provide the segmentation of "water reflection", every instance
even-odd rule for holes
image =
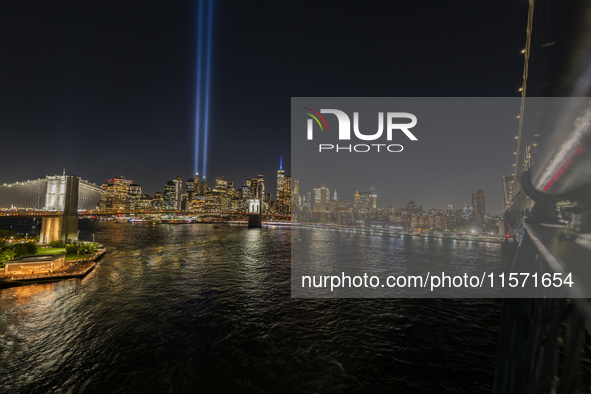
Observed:
[[[161,225],[102,222],[85,224],[80,234],[108,245],[110,251],[92,274],[84,279],[1,290],[0,297],[0,387],[3,392],[53,391],[82,392],[182,392],[198,390],[208,392],[278,391],[303,392],[378,391],[491,392],[499,304],[491,300],[299,300],[290,298],[290,228],[275,227],[249,230],[240,226]],[[421,242],[354,233],[350,235],[334,231],[336,235],[371,248],[378,246],[398,251],[389,255],[393,262],[414,252],[408,248]]]

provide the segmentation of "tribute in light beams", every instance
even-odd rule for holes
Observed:
[[[201,174],[205,179],[207,168],[207,145],[209,126],[209,111],[210,89],[211,67],[212,30],[213,21],[213,0],[200,0],[198,5],[197,32],[197,65],[196,88],[195,140],[195,173],[199,172],[199,165],[201,160]]]

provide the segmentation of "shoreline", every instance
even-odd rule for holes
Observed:
[[[491,236],[485,238],[489,238],[491,239],[473,238],[468,238],[473,236],[460,235],[456,236],[428,234],[415,234],[408,232],[400,232],[396,230],[381,228],[360,227],[339,225],[303,223],[292,223],[293,227],[315,228],[334,229],[361,232],[377,232],[381,234],[389,234],[397,237],[406,236],[428,238],[445,239],[463,241],[494,243],[502,244],[504,242],[504,238]]]

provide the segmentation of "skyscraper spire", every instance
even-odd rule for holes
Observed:
[[[283,199],[284,183],[285,178],[284,171],[282,168],[282,156],[280,156],[280,167],[277,171],[276,197],[277,201],[281,204]]]

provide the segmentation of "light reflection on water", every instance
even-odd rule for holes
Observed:
[[[479,242],[468,240],[459,241],[444,238],[407,236],[368,231],[364,235],[360,230],[352,235],[347,231],[340,231],[332,229],[297,227],[292,228],[292,296],[297,298],[310,297],[343,298],[378,298],[421,297],[426,298],[501,297],[504,290],[500,287],[441,287],[433,290],[428,286],[409,287],[385,286],[386,279],[390,276],[413,276],[425,278],[429,275],[464,276],[481,278],[485,273],[496,275],[511,268],[511,260],[504,257],[499,243]],[[362,276],[366,275],[370,277],[375,275],[381,281],[375,286],[343,286],[332,288],[331,285],[316,287],[310,284],[306,286],[302,286],[302,278],[306,276],[320,278],[349,276]]]
[[[95,270],[84,279],[0,290],[0,392],[30,391],[103,392],[201,391],[210,392],[274,391],[305,392],[377,391],[426,392],[491,392],[500,303],[493,300],[299,300],[290,298],[290,229],[281,226],[250,230],[236,226],[130,224],[109,222],[81,223],[81,238],[102,241],[110,250]],[[371,245],[377,242],[402,249],[403,239],[353,233],[349,240]],[[467,253],[467,244],[453,241],[442,253]],[[441,240],[426,241],[429,248],[438,246]]]

